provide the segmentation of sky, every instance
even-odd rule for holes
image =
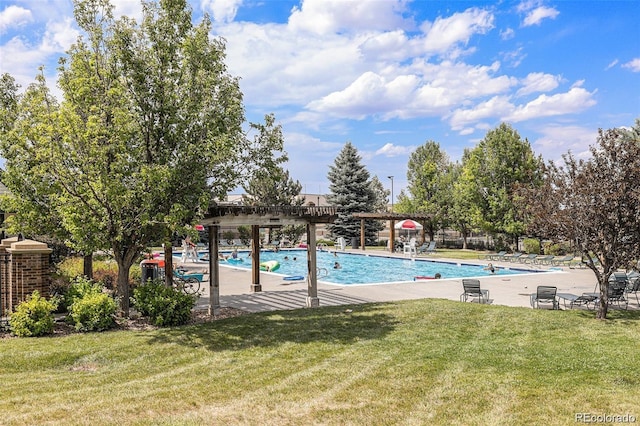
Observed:
[[[228,72],[239,78],[248,121],[262,122],[265,114],[273,113],[283,130],[290,174],[303,185],[303,193],[327,193],[329,184],[327,174],[337,155],[348,140],[356,147],[367,170],[396,195],[407,185],[406,169],[410,153],[428,141],[436,141],[452,161],[459,161],[465,149],[472,148],[503,121],[510,124],[544,159],[557,161],[568,151],[579,157],[587,157],[589,146],[596,143],[598,130],[633,125],[640,112],[640,0],[574,1],[525,0],[521,1],[321,0],[188,0],[196,24],[206,12],[213,21],[212,35],[225,38]],[[24,88],[33,81],[41,65],[54,94],[61,95],[55,87],[57,62],[81,34],[73,18],[72,0],[0,0],[0,72],[11,74]],[[141,8],[138,0],[112,0],[116,14],[141,19]]]

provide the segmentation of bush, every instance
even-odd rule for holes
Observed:
[[[79,276],[72,280],[71,284],[64,294],[64,305],[67,310],[69,310],[71,306],[77,299],[81,299],[89,295],[102,293],[102,289],[101,285],[97,284],[83,276]]]
[[[72,323],[77,331],[102,331],[111,328],[115,325],[115,316],[117,309],[117,305],[114,299],[105,293],[89,293],[80,298],[76,298],[69,308],[69,314],[67,317],[67,322]]]
[[[532,238],[528,238],[523,240],[523,244],[524,250],[526,253],[533,254],[540,254],[540,243],[538,239]]]
[[[57,307],[55,303],[51,302],[40,296],[39,291],[34,291],[26,300],[18,305],[15,312],[10,315],[9,323],[12,333],[20,337],[31,337],[40,336],[52,333],[54,325],[53,312]]]
[[[185,294],[179,290],[165,285],[159,280],[154,280],[146,283],[135,288],[133,294],[133,304],[141,315],[148,317],[155,326],[172,326],[186,324],[191,317],[191,311],[195,305],[196,297],[192,295]]]

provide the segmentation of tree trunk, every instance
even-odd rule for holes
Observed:
[[[130,301],[130,292],[129,273],[134,261],[141,251],[135,250],[129,248],[122,252],[117,251],[119,250],[114,250],[114,256],[118,267],[117,296],[120,301],[120,307],[123,317],[129,317]]]
[[[173,249],[171,241],[165,241],[164,246],[165,271],[165,282],[166,286],[171,287],[173,286]]]
[[[92,253],[88,254],[83,255],[83,275],[87,277],[89,279],[93,279],[93,262]]]
[[[608,312],[608,276],[607,278],[604,273],[599,280],[599,302],[597,311],[596,316],[597,319],[606,319]]]

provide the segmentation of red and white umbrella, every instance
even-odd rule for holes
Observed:
[[[198,224],[199,225],[195,225],[195,229],[198,231],[204,231],[205,229],[206,228],[202,225]]]
[[[410,219],[406,219],[399,222],[395,224],[394,228],[398,230],[404,229],[407,230],[419,230],[423,228],[423,226],[419,223],[415,221]]]

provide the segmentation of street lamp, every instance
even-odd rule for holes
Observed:
[[[391,211],[393,214],[394,206],[394,197],[393,184],[393,180],[394,176],[388,176],[388,177],[391,181]]]

